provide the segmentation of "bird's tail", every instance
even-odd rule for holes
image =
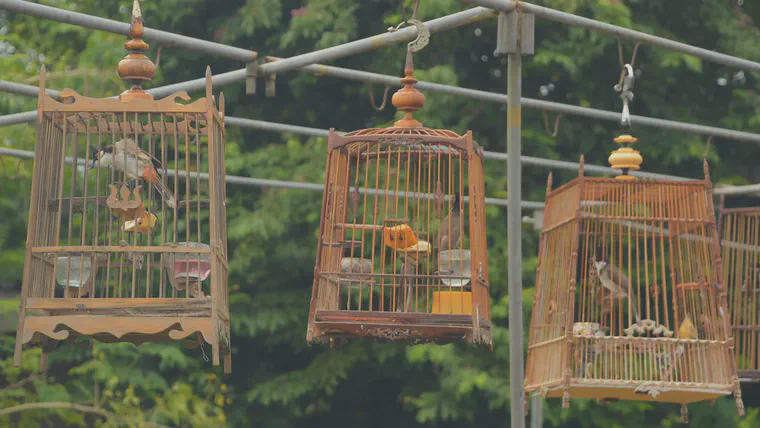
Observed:
[[[167,207],[171,209],[175,208],[175,200],[172,191],[169,189],[161,178],[157,178],[156,180],[152,182],[155,189],[156,189],[166,202]]]

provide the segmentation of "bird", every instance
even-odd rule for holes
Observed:
[[[138,233],[147,233],[151,231],[156,225],[158,220],[157,216],[153,213],[147,210],[141,215],[132,220],[126,220],[122,226],[122,231],[129,233],[137,232]]]
[[[113,145],[99,150],[93,148],[94,155],[90,166],[90,170],[94,169],[98,164],[102,167],[112,167],[125,173],[127,179],[132,180],[142,179],[152,184],[154,187],[165,200],[166,204],[169,208],[174,208],[175,201],[172,193],[163,181],[159,171],[161,168],[161,164],[158,160],[141,149],[133,139],[129,138],[125,138],[117,142]]]
[[[593,268],[592,272],[596,275],[603,287],[611,292],[613,297],[628,298],[627,290],[629,286],[629,279],[616,267],[608,262],[603,260],[592,259]],[[631,300],[633,313],[637,323],[640,322],[640,316],[637,307],[635,298]]]
[[[438,247],[439,251],[451,250],[457,247],[461,236],[460,221],[461,217],[460,208],[460,193],[458,192],[453,193],[451,209],[447,216],[439,223],[439,228]]]
[[[693,323],[689,314],[687,313],[678,330],[676,336],[679,339],[689,339],[694,340],[698,339],[698,332],[696,327]]]

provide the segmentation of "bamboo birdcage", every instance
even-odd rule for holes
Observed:
[[[491,346],[490,309],[485,232],[485,206],[481,148],[473,141],[471,132],[459,135],[451,131],[427,129],[412,117],[412,113],[423,106],[425,98],[414,86],[412,59],[408,52],[403,87],[392,98],[393,104],[406,115],[392,127],[360,130],[343,135],[330,132],[318,247],[308,326],[307,341],[339,343],[348,338],[360,337],[417,343],[424,342],[444,343],[459,340]]]
[[[760,382],[760,229],[760,207],[724,208],[722,203],[719,211],[722,241],[722,259],[724,263],[723,279],[728,291],[728,302],[731,315],[731,323],[736,350],[738,376],[741,381]]]
[[[149,46],[141,40],[144,25],[136,0],[126,46],[130,53],[118,64],[119,75],[133,86],[117,98],[99,99],[84,97],[69,89],[61,92],[62,103],[45,94],[45,70],[41,70],[36,146],[24,274],[14,364],[20,365],[22,344],[42,345],[41,371],[46,369],[47,354],[62,342],[85,344],[90,341],[143,343],[183,339],[192,347],[211,345],[214,366],[219,364],[223,353],[225,372],[231,370],[227,271],[226,208],[224,137],[224,98],[220,96],[218,109],[212,94],[210,68],[206,72],[206,97],[192,102],[184,91],[157,101],[140,86],[155,75],[155,65],[143,54]]]
[[[593,398],[605,401],[628,400],[681,403],[685,419],[688,403],[716,398],[734,393],[739,414],[743,411],[721,271],[721,261],[707,163],[703,164],[705,180],[683,181],[635,179],[627,170],[640,168],[641,156],[627,145],[637,141],[626,132],[614,140],[624,146],[610,156],[611,167],[624,170],[617,178],[584,177],[582,157],[579,177],[556,189],[551,190],[551,174],[548,181],[544,224],[540,242],[534,304],[530,329],[525,387],[526,393],[563,398],[563,407],[569,407],[569,398]]]

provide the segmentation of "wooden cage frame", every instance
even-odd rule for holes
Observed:
[[[482,149],[473,141],[471,131],[462,136],[450,131],[433,130],[425,128],[396,126],[391,128],[371,129],[353,132],[342,136],[331,130],[328,139],[327,170],[320,225],[320,241],[318,245],[307,336],[308,343],[326,341],[331,343],[353,337],[360,337],[416,343],[430,342],[443,343],[460,340],[491,347],[490,318],[490,304],[485,232],[485,202],[482,166]],[[381,194],[389,189],[355,188],[349,180],[348,171],[363,156],[378,159],[381,153],[390,153],[391,148],[397,148],[402,153],[416,153],[421,157],[426,156],[423,147],[429,145],[452,154],[467,163],[467,189],[469,222],[466,226],[471,251],[470,272],[472,314],[456,314],[371,310],[341,310],[339,301],[340,285],[330,278],[340,267],[341,243],[347,230],[370,230],[379,235],[383,228],[381,225],[368,225],[347,221],[347,212],[357,191],[366,194]],[[419,199],[434,199],[432,194],[405,194],[412,205]],[[380,281],[389,276],[403,277],[373,270],[366,277]],[[413,276],[421,281],[438,281],[435,275],[419,274]],[[356,151],[357,144],[363,147],[364,153]],[[374,219],[375,224],[385,220]],[[398,155],[399,162],[404,155]]]
[[[103,342],[159,342],[189,338],[191,345],[211,344],[213,365],[219,365],[223,354],[224,372],[231,372],[231,354],[227,260],[224,99],[221,94],[218,109],[212,93],[211,68],[206,68],[205,97],[193,102],[184,90],[157,101],[140,86],[155,75],[155,66],[143,53],[149,46],[142,41],[143,25],[139,4],[135,2],[128,40],[125,47],[132,52],[119,64],[118,73],[133,86],[116,98],[96,99],[80,95],[69,89],[62,91],[58,101],[45,93],[45,68],[41,68],[38,103],[37,136],[22,288],[13,365],[20,366],[23,344],[38,344],[42,346],[41,372],[47,369],[47,355],[59,342],[78,343],[78,337],[88,337]],[[126,222],[113,243],[110,230],[120,230],[110,219],[98,229],[100,217],[113,219],[116,186],[112,186],[115,172],[105,179],[113,191],[106,199],[107,188],[100,186],[101,167],[98,163],[95,189],[88,190],[87,168],[109,143],[111,149],[130,138],[150,166],[154,148],[166,155],[168,141],[173,141],[174,154],[181,141],[184,158],[184,200],[178,201],[179,157],[175,155],[173,202],[174,237],[169,242],[161,222],[159,238],[151,239],[151,216],[157,217],[140,203],[138,211],[147,215],[147,239],[137,238],[137,218],[133,218],[131,237],[127,237]],[[165,281],[165,261],[175,256],[186,255],[185,264],[195,254],[200,272],[203,257],[203,279],[210,278],[210,296],[191,296],[188,279],[183,297],[174,289],[169,293]],[[67,281],[62,297],[56,282],[56,267],[59,254],[68,256],[67,276],[72,268],[71,255],[80,258],[79,277],[81,283],[84,260],[91,260],[90,279],[72,296]],[[197,245],[190,239],[177,243],[177,220],[180,207],[185,211],[185,236],[190,237],[191,214],[197,213],[192,228],[197,224]],[[147,190],[146,205],[163,216],[169,212],[163,197],[154,200],[152,190]],[[201,156],[208,167],[208,200],[200,200]],[[101,290],[95,288],[100,266],[107,266],[107,271],[121,269],[118,278],[118,293],[109,273],[102,275]],[[143,275],[145,287],[136,287],[137,260],[141,263],[147,258],[147,269]],[[134,216],[134,198],[116,201],[128,215]],[[72,220],[80,217],[81,235],[72,240]],[[131,268],[131,285],[122,289],[122,272]],[[80,187],[76,180],[83,160],[85,176]],[[165,159],[162,173],[154,163],[151,172],[167,177]],[[68,223],[68,238],[63,246],[61,238],[64,223]],[[123,184],[121,191],[138,198],[140,190],[128,190]],[[151,292],[151,282],[157,267],[160,279]],[[196,158],[190,170],[190,137]],[[200,246],[201,240],[208,239],[208,248]],[[208,207],[208,212],[201,216],[201,205]],[[67,181],[66,167],[70,169],[71,181]],[[73,158],[66,158],[67,147]],[[69,221],[61,222],[65,212]],[[191,179],[195,190],[190,193]]]
[[[724,264],[723,280],[728,292],[728,299],[731,316],[731,323],[736,350],[738,376],[741,382],[760,382],[760,317],[757,313],[760,309],[760,240],[760,207],[725,208],[722,198],[719,210],[722,256]]]
[[[605,401],[629,400],[679,403],[685,404],[734,394],[740,415],[743,409],[724,289],[719,245],[712,199],[712,187],[705,161],[705,180],[685,181],[597,178],[583,176],[582,156],[579,177],[556,189],[551,190],[551,173],[547,185],[545,217],[540,243],[534,304],[530,328],[525,387],[526,394],[563,398],[563,407],[568,407],[570,398],[590,398]],[[593,284],[589,258],[603,241],[611,253],[608,263],[615,263],[631,277],[626,297],[593,297],[605,287]],[[640,313],[633,302],[638,303],[642,316],[662,324],[663,336],[629,334],[635,313]],[[683,338],[686,331],[697,331],[694,325],[706,329],[703,338]],[[690,310],[696,321],[685,330]]]

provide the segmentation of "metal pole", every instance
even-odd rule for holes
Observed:
[[[250,119],[226,116],[225,123],[232,126],[239,126],[245,128],[276,132],[291,133],[316,137],[327,137],[330,131],[323,129],[276,123]],[[576,162],[554,160],[528,156],[520,156],[521,164],[551,168],[577,171],[580,165]],[[5,81],[0,81],[0,91],[36,97],[39,91],[37,86],[28,85]],[[682,180],[690,180],[689,178],[639,171],[630,174],[644,178]],[[584,168],[586,172],[615,175],[620,173],[610,167],[586,164]],[[485,159],[492,159],[506,162],[508,157],[505,153],[486,151],[482,152]],[[20,116],[25,120],[27,115],[31,116],[28,121],[36,121],[36,111],[4,116],[0,116],[0,124],[9,117]],[[57,99],[59,98],[59,91],[48,89],[48,94]]]
[[[0,0],[0,9],[6,10],[50,20],[67,23],[83,27],[117,34],[126,35],[130,25],[126,23],[75,12],[20,0]],[[145,39],[168,46],[174,46],[189,50],[227,58],[247,63],[257,60],[257,52],[244,49],[158,30],[145,27],[144,32]]]
[[[266,179],[227,175],[225,181],[229,184],[248,186],[268,187],[316,191],[322,192],[324,188],[323,184],[288,181]],[[30,160],[34,160],[34,152],[8,148],[0,148],[0,156],[6,156]],[[544,209],[544,202],[521,201],[520,208],[529,210]],[[487,198],[485,200],[486,204],[505,207],[508,206],[508,200],[499,198]],[[185,178],[187,175],[186,171],[179,170],[177,175],[181,178]],[[200,173],[199,177],[203,180],[208,180],[208,173]],[[85,167],[85,161],[81,157],[78,161],[79,166]],[[70,157],[66,157],[65,163],[72,164],[74,160]],[[168,173],[174,175],[174,170],[169,168]],[[373,194],[374,190],[372,188],[368,193]],[[466,204],[469,198],[463,198]],[[194,177],[195,173],[189,174]],[[359,193],[364,193],[361,189]]]
[[[262,75],[288,71],[299,68],[309,72],[355,80],[401,86],[397,77],[314,64],[319,61],[341,58],[409,40],[415,36],[411,27],[392,33],[386,33],[326,49],[261,65],[257,72]],[[545,18],[632,38],[720,63],[727,64],[717,60],[729,58],[734,61],[733,66],[741,63],[760,64],[657,37],[542,7],[522,3],[525,11],[533,12]],[[744,132],[639,116],[631,116],[639,125],[745,141],[760,142],[760,135]],[[602,120],[620,122],[620,113],[581,107],[533,99],[524,98],[522,104],[526,107]],[[28,10],[31,15],[60,20],[61,16],[78,18],[62,21],[80,24],[80,20],[88,20],[114,22],[91,16],[15,0],[0,0],[0,4],[12,10]],[[497,14],[491,9],[478,7],[429,21],[424,23],[433,33],[493,17]],[[506,104],[506,95],[423,82],[416,84],[421,90],[452,94],[479,100]],[[161,98],[178,91],[192,91],[205,89],[205,78],[202,78],[147,90],[156,97]],[[161,42],[163,35],[187,39],[187,43],[174,44],[191,49],[197,45],[207,47],[195,49],[204,51],[212,45],[232,49],[240,49],[165,32],[146,29],[146,38]],[[213,76],[213,85],[220,86],[245,81],[247,74],[245,68]],[[517,3],[509,0],[479,0],[482,5],[508,12],[514,9]],[[36,117],[36,111],[22,115],[12,115],[0,117],[0,126],[22,123],[28,118]],[[93,23],[89,28],[106,29],[105,25],[97,28]],[[683,49],[699,51],[699,56]],[[127,23],[115,23],[128,28]],[[656,44],[650,40],[660,40]]]
[[[239,126],[244,128],[275,132],[289,133],[317,137],[325,137],[329,134],[329,130],[262,121],[250,119],[226,116],[225,123],[232,126]],[[577,171],[580,165],[576,162],[547,159],[521,155],[520,160],[521,164],[557,169]],[[36,97],[39,89],[35,86],[5,81],[0,81],[0,91]],[[760,185],[738,186],[723,185],[726,187],[713,187],[714,194],[746,194],[760,191]],[[0,116],[0,126],[7,120],[22,123],[36,120],[36,111]],[[648,172],[637,171],[629,173],[637,177],[656,179],[685,180],[693,180],[689,178]],[[604,166],[585,164],[584,171],[592,173],[616,175],[620,172]],[[508,161],[508,155],[503,153],[488,151],[483,151],[484,158],[502,161]],[[47,89],[48,94],[54,98],[59,99],[59,90]]]
[[[699,125],[642,116],[632,115],[632,119],[639,125],[668,130],[687,132],[699,135],[711,135],[719,138],[760,143],[760,134],[751,133],[715,127]],[[619,123],[620,113],[528,98],[523,98],[523,107],[585,117],[598,120],[604,120]],[[395,86],[401,86],[399,77],[323,65],[314,64],[301,69],[306,72],[351,80]],[[426,82],[418,82],[416,87],[425,92],[438,92],[483,101],[507,104],[507,95]],[[197,86],[202,83],[205,85],[205,79],[199,79],[147,90],[157,98],[164,97],[178,91],[192,91],[206,86]],[[221,86],[243,81],[246,77],[246,70],[242,69],[211,77],[214,85]],[[33,120],[36,116],[36,110],[23,116],[0,116],[0,127]]]
[[[531,428],[542,428],[543,424],[542,403],[542,398],[538,395],[534,395],[531,400],[531,405],[530,424]]]
[[[658,47],[692,56],[711,62],[741,69],[753,71],[760,71],[760,63],[717,52],[637,31],[613,25],[544,7],[539,6],[524,2],[519,2],[522,9],[525,13],[532,13],[539,17],[552,21],[574,26],[578,26],[599,32],[610,34],[618,37],[630,39]],[[463,0],[463,2],[476,4],[493,9],[506,12],[513,11],[518,2],[514,0]]]
[[[760,143],[760,135],[752,133],[714,127],[648,117],[644,116],[632,115],[632,119],[639,125],[668,130],[687,132],[699,135],[710,135],[720,138],[755,142]],[[522,98],[522,106],[527,108],[547,111],[619,123],[621,118],[621,113],[529,98]],[[331,66],[316,64],[299,69],[320,76],[328,76],[350,80],[393,86],[402,86],[398,77]],[[420,81],[415,86],[423,92],[435,92],[483,101],[503,104],[507,105],[507,95],[434,83]]]
[[[524,393],[523,321],[521,269],[522,254],[521,241],[521,222],[519,205],[507,207],[508,261],[509,331],[510,349],[511,428],[522,428],[525,424]],[[507,121],[507,172],[508,178],[507,195],[513,200],[521,200],[521,83],[522,55],[520,51],[520,43],[517,43],[517,52],[508,54],[507,90],[508,94]]]

